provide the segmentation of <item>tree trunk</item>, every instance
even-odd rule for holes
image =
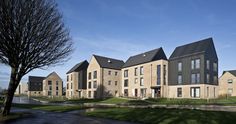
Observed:
[[[7,93],[5,97],[5,99],[3,105],[2,116],[6,116],[10,114],[10,110],[11,108],[12,102],[14,95],[16,89],[20,81],[21,80],[18,80],[16,75],[17,75],[16,69],[14,68],[12,68],[11,71],[11,76],[9,84]]]

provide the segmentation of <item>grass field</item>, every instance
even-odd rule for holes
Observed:
[[[96,111],[88,112],[86,114],[87,116],[91,116],[119,120],[126,121],[143,123],[150,124],[235,124],[236,120],[236,112],[224,112],[204,111],[197,110],[177,109],[142,109],[122,108],[109,108],[111,109],[94,110]]]

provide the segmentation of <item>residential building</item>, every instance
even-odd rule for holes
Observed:
[[[29,76],[28,79],[28,94],[29,98],[31,96],[43,96],[43,81],[45,78],[46,77],[33,76]]]
[[[90,98],[98,98],[113,97],[121,95],[119,94],[121,82],[121,69],[124,64],[125,63],[121,60],[119,60],[111,58],[95,55],[93,55],[90,61],[89,65],[87,69],[87,97]]]
[[[201,98],[205,99],[212,98],[216,98],[218,95],[218,59],[214,44],[212,38],[208,38],[200,41],[177,47],[171,55],[169,59],[169,67],[168,76],[169,82],[168,80],[169,88],[169,96],[167,97],[174,98]]]
[[[15,95],[27,95],[28,91],[28,84],[26,83],[21,83],[23,82],[19,83],[19,84],[15,92]]]
[[[133,56],[130,57],[125,63],[122,69],[122,88],[121,90],[122,96],[127,97],[147,98],[148,97],[167,97],[168,79],[168,72],[167,74],[168,67],[168,63],[167,58],[162,48],[158,48],[150,51]]]
[[[81,62],[77,64],[66,73],[67,74],[66,91],[66,97],[69,98],[86,98],[87,80],[87,69],[89,64],[86,59],[85,61]]]
[[[44,78],[43,83],[43,96],[62,96],[63,81],[62,80],[58,75],[56,72],[54,72],[50,73],[47,77]]]
[[[229,71],[224,71],[222,75],[219,79],[219,96],[236,96],[236,70],[231,70]]]

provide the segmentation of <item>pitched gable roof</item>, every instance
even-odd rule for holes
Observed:
[[[77,72],[84,69],[88,69],[87,68],[89,64],[87,60],[85,60],[77,64],[69,70],[66,74],[74,72]]]
[[[212,38],[209,38],[205,39],[195,42],[181,46],[175,48],[174,52],[172,54],[169,59],[172,60],[170,59],[175,59],[181,57],[187,56],[189,55],[201,53],[206,52],[209,47],[214,46],[213,40]]]
[[[53,75],[55,75],[61,79],[62,80],[59,75],[55,72],[50,73],[46,78],[45,76],[45,79]]]
[[[97,61],[100,66],[100,67],[105,68],[115,69],[120,70],[124,64],[125,63],[121,60],[119,60],[111,58],[101,56],[95,55],[93,55]]]
[[[31,82],[44,82],[42,81],[46,78],[45,77],[35,76],[29,76],[28,81]]]
[[[223,74],[221,75],[223,75],[227,72],[231,73],[232,75],[236,76],[236,70],[231,70],[227,71],[223,71]]]
[[[129,58],[125,63],[123,67],[123,68],[132,66],[145,63],[149,62],[164,59],[162,60],[167,60],[167,58],[162,48],[157,48],[159,49],[156,49],[149,51],[133,56],[129,57]]]

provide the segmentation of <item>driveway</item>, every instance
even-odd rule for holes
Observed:
[[[80,114],[80,111],[74,111],[65,113],[49,112],[37,110],[25,109],[14,108],[13,107],[12,112],[26,112],[33,113],[28,117],[26,117],[15,120],[14,120],[2,123],[5,124],[136,124],[134,123],[120,121],[108,119],[99,118],[91,117],[84,116]]]

